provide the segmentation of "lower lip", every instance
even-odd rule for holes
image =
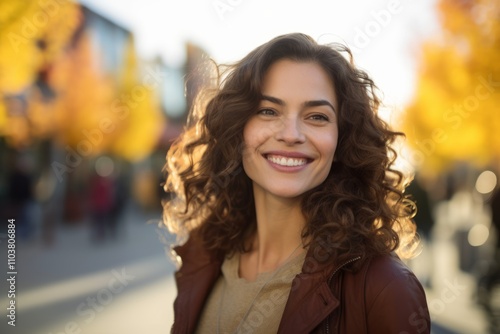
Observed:
[[[277,164],[269,160],[265,157],[263,158],[268,162],[271,167],[281,172],[286,172],[290,173],[297,172],[301,171],[305,169],[309,163],[310,162],[306,162],[304,165],[294,166],[285,166]]]

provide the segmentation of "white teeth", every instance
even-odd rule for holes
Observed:
[[[303,158],[288,158],[280,156],[267,155],[267,159],[272,162],[279,165],[291,167],[305,165],[307,161]]]

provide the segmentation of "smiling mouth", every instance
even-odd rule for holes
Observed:
[[[308,162],[306,158],[294,158],[281,156],[277,155],[272,155],[270,154],[266,156],[267,160],[275,164],[282,166],[291,167],[302,166],[306,164]]]

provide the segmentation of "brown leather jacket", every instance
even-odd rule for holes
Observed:
[[[359,256],[341,264],[321,263],[315,259],[315,253],[309,248],[301,273],[295,277],[281,321],[278,333],[336,333],[359,334],[363,333],[384,334],[430,333],[430,319],[424,290],[415,276],[396,255],[380,256],[368,261],[364,261],[360,269],[354,272],[347,270],[352,262],[363,261]],[[174,304],[175,317],[171,333],[194,333],[203,307],[212,287],[221,273],[222,260],[204,249],[198,239],[192,236],[185,245],[174,248],[184,263],[176,275],[178,294]]]

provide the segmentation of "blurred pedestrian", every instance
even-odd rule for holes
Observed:
[[[495,229],[496,233],[496,248],[499,252],[500,254],[500,186],[497,186],[488,202],[491,212],[491,217],[492,225]]]
[[[495,285],[500,284],[500,186],[497,186],[490,197],[486,202],[490,210],[492,231],[495,240],[494,255],[493,261],[489,264],[487,272],[479,279],[480,297],[480,302],[489,308],[491,293]]]
[[[411,267],[417,275],[421,282],[428,288],[432,287],[432,282],[431,280],[434,269],[434,256],[431,249],[432,246],[431,241],[432,233],[435,223],[432,203],[424,182],[422,175],[417,171],[413,180],[407,188],[405,192],[409,195],[418,208],[416,214],[413,218],[416,224],[417,230],[420,236],[423,250],[416,262],[410,263]]]
[[[488,261],[479,276],[477,283],[477,302],[485,309],[487,318],[489,323],[489,332],[494,333],[500,333],[500,308],[497,303],[498,299],[498,288],[500,285],[500,186],[497,184],[490,196],[485,202],[490,211],[491,223],[490,235],[493,235],[494,247],[493,257]]]
[[[112,215],[114,203],[113,204],[114,196],[114,186],[111,178],[107,176],[102,176],[97,173],[95,173],[90,181],[90,191],[89,195],[90,207],[90,212],[92,221],[91,226],[91,237],[93,242],[100,242],[104,241],[111,230],[113,222],[112,221]]]
[[[430,320],[424,290],[416,278],[395,253],[404,254],[412,251],[415,231],[407,201],[402,192],[403,175],[394,169],[391,144],[400,133],[394,132],[377,116],[379,101],[374,83],[367,74],[354,66],[348,48],[338,45],[320,46],[307,35],[289,34],[274,39],[252,51],[226,73],[220,88],[205,106],[200,102],[191,114],[187,130],[168,152],[166,169],[169,175],[164,189],[176,194],[164,207],[165,219],[171,230],[188,237],[187,242],[174,249],[183,261],[176,275],[178,293],[175,303],[173,333],[430,333]]]
[[[427,240],[431,239],[431,234],[434,226],[434,222],[433,209],[431,201],[429,197],[428,192],[423,183],[422,177],[417,173],[411,183],[407,188],[406,193],[408,193],[417,206],[418,209],[414,218],[418,231],[420,236]]]
[[[16,160],[13,169],[8,177],[7,193],[9,204],[8,210],[9,212],[9,218],[15,219],[16,225],[16,237],[23,239],[28,239],[32,237],[34,232],[33,219],[34,192],[31,163],[29,158],[24,155],[20,155],[15,158]]]
[[[120,171],[111,180],[113,184],[113,189],[112,208],[110,214],[110,237],[114,239],[118,238],[119,234],[123,232],[123,213],[127,202],[129,198],[129,190],[128,181],[126,175],[124,175],[124,172]]]

